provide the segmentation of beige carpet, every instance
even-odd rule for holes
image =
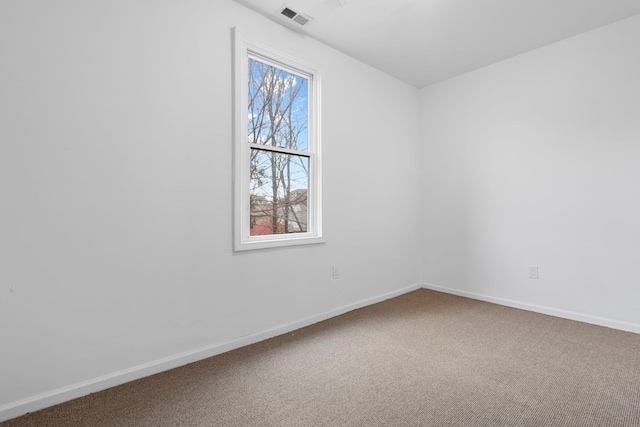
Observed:
[[[640,335],[584,324],[426,290],[419,290],[276,338],[11,420],[1,426],[397,426],[640,426]]]

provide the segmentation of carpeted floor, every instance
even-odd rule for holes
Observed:
[[[5,422],[2,427],[38,426],[463,426],[640,426],[640,335],[523,311],[427,290],[419,290],[285,335]]]

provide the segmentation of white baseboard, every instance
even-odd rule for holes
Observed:
[[[425,283],[423,288],[450,294],[456,295],[506,306],[549,315],[553,316],[616,329],[629,332],[640,333],[640,325],[596,316],[531,304],[503,298],[494,297],[436,285]]]
[[[197,361],[270,338],[287,333],[359,308],[367,306],[422,288],[419,284],[408,287],[346,305],[320,314],[282,325],[254,334],[238,338],[227,342],[214,344],[178,354],[157,360],[89,380],[64,387],[0,406],[0,422],[93,393]]]

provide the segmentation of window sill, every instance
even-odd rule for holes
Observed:
[[[236,241],[234,249],[236,252],[272,248],[297,246],[304,245],[321,244],[326,242],[323,237],[305,235],[293,237],[291,236],[286,236],[286,238],[278,238],[280,235],[274,236],[264,236],[264,238],[253,239],[237,242]]]

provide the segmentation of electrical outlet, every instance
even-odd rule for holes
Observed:
[[[333,265],[333,279],[339,279],[341,274],[341,269],[339,265],[335,265],[334,267]]]
[[[529,266],[529,278],[532,279],[538,279],[539,277],[539,273],[538,266]]]

